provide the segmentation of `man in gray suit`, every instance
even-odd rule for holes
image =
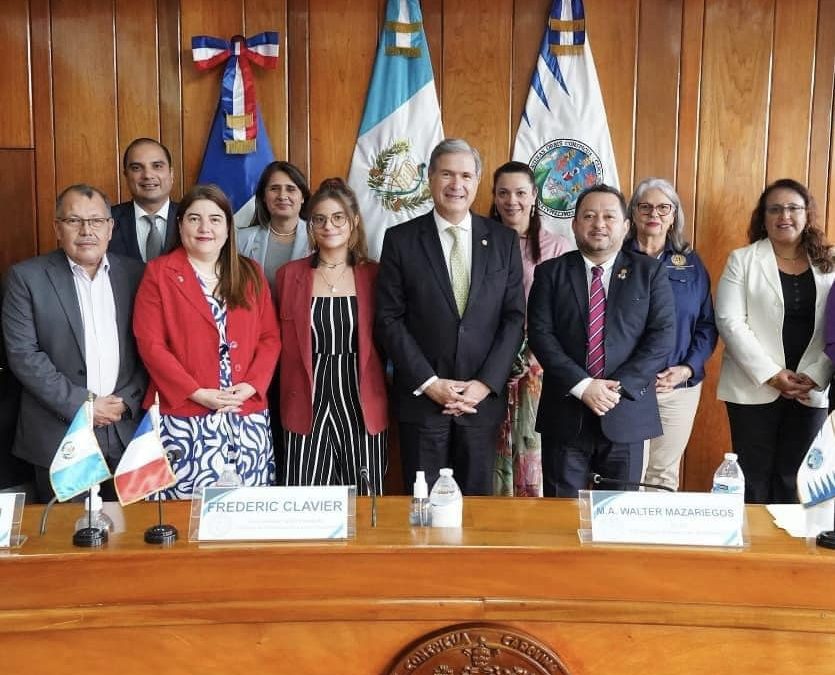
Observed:
[[[23,386],[13,454],[34,465],[38,501],[48,501],[52,496],[48,468],[73,416],[92,392],[94,396],[94,425],[98,441],[111,469],[115,468],[140,419],[140,406],[147,383],[147,376],[137,354],[131,327],[133,301],[144,267],[136,261],[106,252],[113,228],[110,207],[104,194],[91,186],[80,184],[66,188],[57,199],[54,226],[60,249],[22,262],[11,268],[7,278],[2,317],[5,344],[10,367]],[[110,480],[101,487],[104,499],[116,497]]]
[[[114,226],[109,252],[130,257],[140,261],[146,262],[163,253],[169,252],[177,242],[177,227],[176,223],[177,203],[169,200],[174,180],[170,150],[157,141],[149,138],[139,138],[132,141],[126,149],[123,158],[123,172],[133,199],[113,206],[112,211]]]

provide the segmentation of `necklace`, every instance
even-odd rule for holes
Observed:
[[[293,229],[291,232],[285,233],[279,231],[273,228],[273,227],[270,223],[269,227],[270,231],[274,236],[279,237],[291,237],[295,236],[297,230],[298,224]]]
[[[189,257],[189,261],[192,267],[198,276],[205,281],[216,281],[218,278],[217,274],[208,274],[202,271],[201,270],[192,258]]]
[[[322,268],[320,266],[317,270],[332,294],[335,294],[340,291],[345,289],[337,289],[337,285],[345,274],[347,267],[343,269],[339,275],[334,282],[329,281]]]
[[[780,259],[786,261],[796,261],[801,258],[801,254],[798,254],[793,257],[789,257],[783,256],[775,252],[775,255]]]
[[[345,260],[335,263],[331,263],[325,260],[320,256],[319,261],[322,265],[328,269],[332,270],[345,264]]]

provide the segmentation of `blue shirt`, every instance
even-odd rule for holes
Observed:
[[[676,313],[676,345],[669,358],[667,366],[688,365],[693,372],[693,377],[678,386],[694,386],[705,378],[704,365],[714,351],[718,337],[710,288],[710,279],[706,269],[697,254],[692,251],[686,254],[676,253],[668,242],[659,258],[667,271],[674,297]],[[625,241],[624,248],[641,254],[637,240],[632,239]]]

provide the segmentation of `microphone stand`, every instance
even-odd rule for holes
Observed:
[[[360,476],[363,480],[371,497],[371,527],[374,528],[377,526],[377,513],[376,492],[373,488],[370,482],[370,475],[367,467],[363,466],[360,469]]]
[[[655,489],[671,492],[676,492],[672,488],[660,484],[635,481],[628,481],[604,477],[597,473],[593,473],[588,476],[593,485],[616,485],[631,488],[645,487]]]

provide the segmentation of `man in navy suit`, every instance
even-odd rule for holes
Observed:
[[[481,174],[481,160],[476,150],[463,140],[443,140],[431,153],[428,176],[435,207],[431,212],[388,230],[384,239],[377,282],[376,334],[394,365],[394,403],[398,418],[404,482],[411,486],[417,469],[424,470],[431,485],[442,467],[451,467],[464,494],[488,494],[492,492],[496,439],[505,411],[505,386],[513,360],[519,348],[524,320],[524,300],[520,249],[516,231],[470,212]]]
[[[115,205],[112,209],[114,225],[109,251],[145,262],[163,253],[169,252],[175,245],[177,238],[176,216],[177,204],[169,200],[173,182],[173,174],[170,152],[164,145],[150,138],[138,138],[130,143],[123,156],[123,172],[133,200]]]
[[[578,249],[538,265],[528,304],[528,337],[530,347],[544,369],[543,389],[538,411],[536,428],[542,435],[543,487],[545,496],[577,497],[578,490],[588,487],[590,471],[627,483],[641,480],[643,442],[662,433],[654,386],[656,373],[664,368],[675,341],[674,301],[668,278],[658,260],[620,249],[628,228],[626,203],[620,191],[605,185],[596,185],[579,194],[572,224]]]

